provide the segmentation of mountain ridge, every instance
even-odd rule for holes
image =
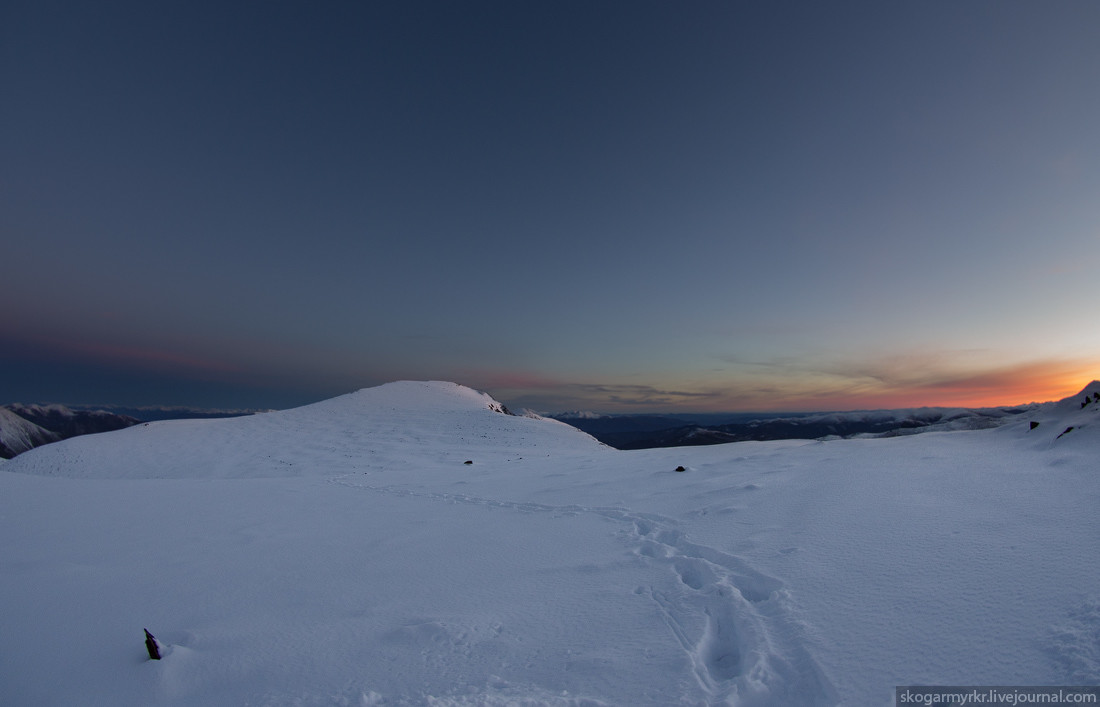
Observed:
[[[397,381],[282,411],[196,411],[174,408],[159,412],[147,421],[117,411],[52,404],[27,405],[16,403],[0,406],[0,458],[9,459],[36,447],[87,434],[114,431],[141,424],[171,420],[207,420],[244,417],[347,404],[351,400],[371,399],[378,405],[405,406],[437,396],[434,405],[449,399],[448,405],[471,406],[522,417],[553,420],[579,430],[609,446],[623,450],[723,444],[735,442],[911,435],[931,431],[982,429],[1000,426],[1017,416],[1040,410],[1047,402],[989,408],[931,407],[859,411],[791,413],[771,415],[762,413],[730,413],[728,417],[751,418],[743,422],[703,423],[695,419],[721,419],[721,415],[604,414],[587,411],[541,414],[523,409],[515,413],[489,395],[448,381]],[[1070,410],[1086,396],[1100,396],[1100,381],[1093,381],[1075,395],[1058,402]]]
[[[1015,416],[1037,409],[1041,404],[989,408],[930,407],[887,410],[777,414],[730,414],[729,417],[748,417],[747,421],[715,424],[691,422],[692,415],[601,415],[597,416],[549,415],[589,433],[604,443],[619,449],[638,449],[719,444],[746,441],[768,441],[790,439],[852,438],[862,436],[892,436],[933,431],[984,429],[999,426]],[[712,418],[721,418],[719,414],[707,414]]]
[[[61,404],[33,405],[15,403],[0,406],[0,457],[9,459],[39,446],[79,436],[121,430],[139,423],[139,419],[102,410],[77,410]]]

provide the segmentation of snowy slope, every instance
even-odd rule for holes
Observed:
[[[56,441],[59,436],[25,419],[11,410],[0,406],[0,458],[10,458],[22,453],[39,445]]]
[[[404,459],[452,464],[478,457],[478,462],[545,452],[576,454],[600,445],[591,437],[563,423],[504,414],[502,405],[489,396],[453,383],[404,381],[364,390],[300,408],[225,419],[174,420],[146,423],[114,433],[55,446],[48,454],[32,455],[21,461],[21,473],[94,477],[163,478],[248,478],[323,475],[359,469],[374,463],[384,466],[405,465]]]
[[[1045,405],[1000,428],[883,439],[763,442],[619,452],[558,421],[503,415],[491,398],[454,384],[401,382],[289,411],[222,420],[155,423],[38,448],[0,466],[0,616],[0,705],[352,705],[597,704],[889,705],[899,684],[1084,684],[1100,682],[1100,520],[1100,383],[1064,402]],[[147,660],[141,628],[148,628],[165,644],[165,660]]]

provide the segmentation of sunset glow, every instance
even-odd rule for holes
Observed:
[[[168,6],[125,1],[108,5],[25,3],[3,16],[5,128],[0,135],[0,231],[5,247],[0,294],[0,395],[7,400],[267,408],[304,404],[396,379],[454,380],[491,393],[513,408],[618,412],[752,410],[766,411],[1008,405],[1063,398],[1100,376],[1097,281],[1100,270],[1100,91],[1100,3],[874,3],[429,3],[267,4],[235,13],[206,0]]]

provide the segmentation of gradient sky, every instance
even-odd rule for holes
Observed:
[[[1100,2],[754,2],[69,2],[9,0],[0,9],[0,401],[290,407],[396,379],[450,379],[488,392],[513,407],[614,412],[837,409],[1018,403],[1064,397],[1100,375]]]

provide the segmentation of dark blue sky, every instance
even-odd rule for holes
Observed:
[[[1100,268],[1100,4],[1092,2],[749,3],[689,2],[168,3],[16,1],[0,8],[0,231],[4,253],[0,292],[0,401],[282,407],[400,378],[443,378],[485,389],[509,404],[546,410],[803,409],[1024,401],[1060,397],[1100,374],[1097,279]]]

